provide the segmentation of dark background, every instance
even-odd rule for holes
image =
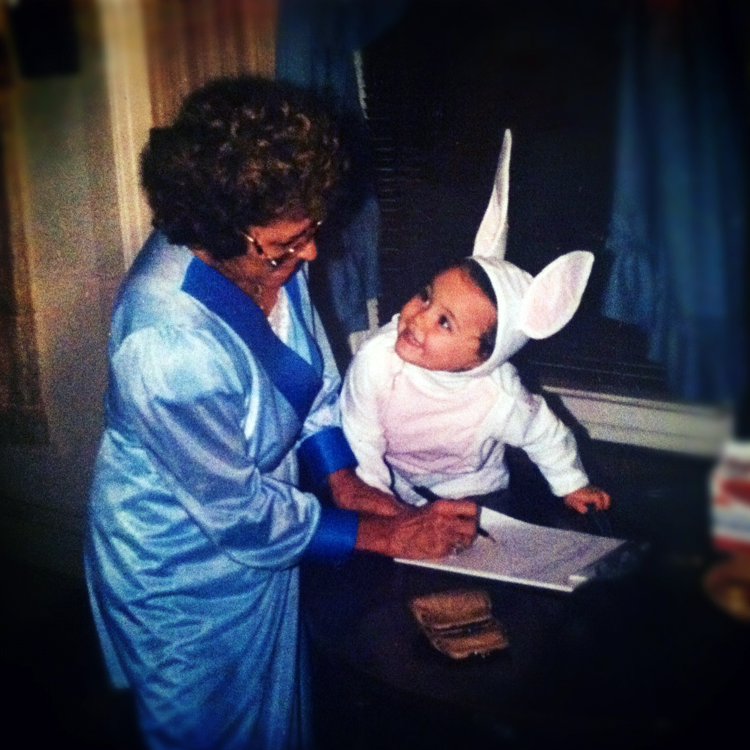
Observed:
[[[572,322],[550,340],[530,342],[517,357],[527,378],[551,384],[636,396],[669,398],[662,368],[646,359],[646,335],[639,329],[603,317],[599,312],[611,262],[604,248],[611,210],[622,36],[630,1],[622,0],[438,0],[409,2],[400,21],[364,51],[364,73],[383,220],[381,322],[387,321],[435,270],[471,252],[474,237],[488,201],[505,128],[513,132],[507,258],[534,275],[562,253],[582,248],[594,252],[596,262],[580,308]],[[728,37],[726,66],[747,93],[746,39],[750,30],[747,3],[722,0]]]

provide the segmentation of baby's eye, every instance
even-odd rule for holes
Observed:
[[[441,315],[439,318],[439,325],[443,328],[449,331],[451,330],[451,326],[450,321],[445,315]]]

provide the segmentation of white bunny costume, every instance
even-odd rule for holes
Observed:
[[[477,234],[472,256],[489,276],[498,302],[496,347],[485,363],[463,372],[432,371],[404,362],[395,352],[398,314],[367,341],[356,355],[346,375],[341,398],[343,429],[359,463],[357,472],[364,481],[416,505],[427,502],[411,488],[422,485],[444,498],[458,498],[483,494],[507,487],[509,478],[504,459],[505,444],[521,447],[538,466],[555,494],[562,497],[588,484],[572,433],[556,418],[541,396],[529,393],[522,385],[516,369],[507,360],[531,338],[540,339],[553,335],[569,322],[578,307],[593,264],[593,254],[579,250],[557,258],[535,277],[504,260],[507,231],[508,188],[511,134],[506,130],[491,199]]]

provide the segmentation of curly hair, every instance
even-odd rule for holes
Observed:
[[[187,97],[172,125],[153,129],[141,157],[141,181],[153,213],[153,225],[167,236],[171,243],[203,248],[219,260],[245,254],[247,245],[241,234],[251,226],[264,226],[279,218],[322,220],[338,195],[349,162],[342,149],[340,133],[324,109],[296,88],[260,78],[240,77],[214,80]]]

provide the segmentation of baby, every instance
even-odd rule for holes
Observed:
[[[416,506],[426,502],[424,489],[441,498],[460,498],[481,495],[508,487],[509,475],[503,458],[506,444],[522,448],[537,465],[556,495],[563,497],[566,505],[584,514],[589,504],[601,510],[610,506],[610,496],[590,484],[581,464],[573,434],[550,410],[543,397],[527,392],[509,358],[531,338],[545,338],[559,331],[575,314],[593,265],[593,254],[579,250],[556,259],[535,278],[503,258],[505,249],[510,141],[510,131],[506,131],[492,197],[476,238],[472,256],[437,274],[429,285],[361,347],[347,372],[341,398],[343,428],[359,463],[357,471],[363,480]]]

